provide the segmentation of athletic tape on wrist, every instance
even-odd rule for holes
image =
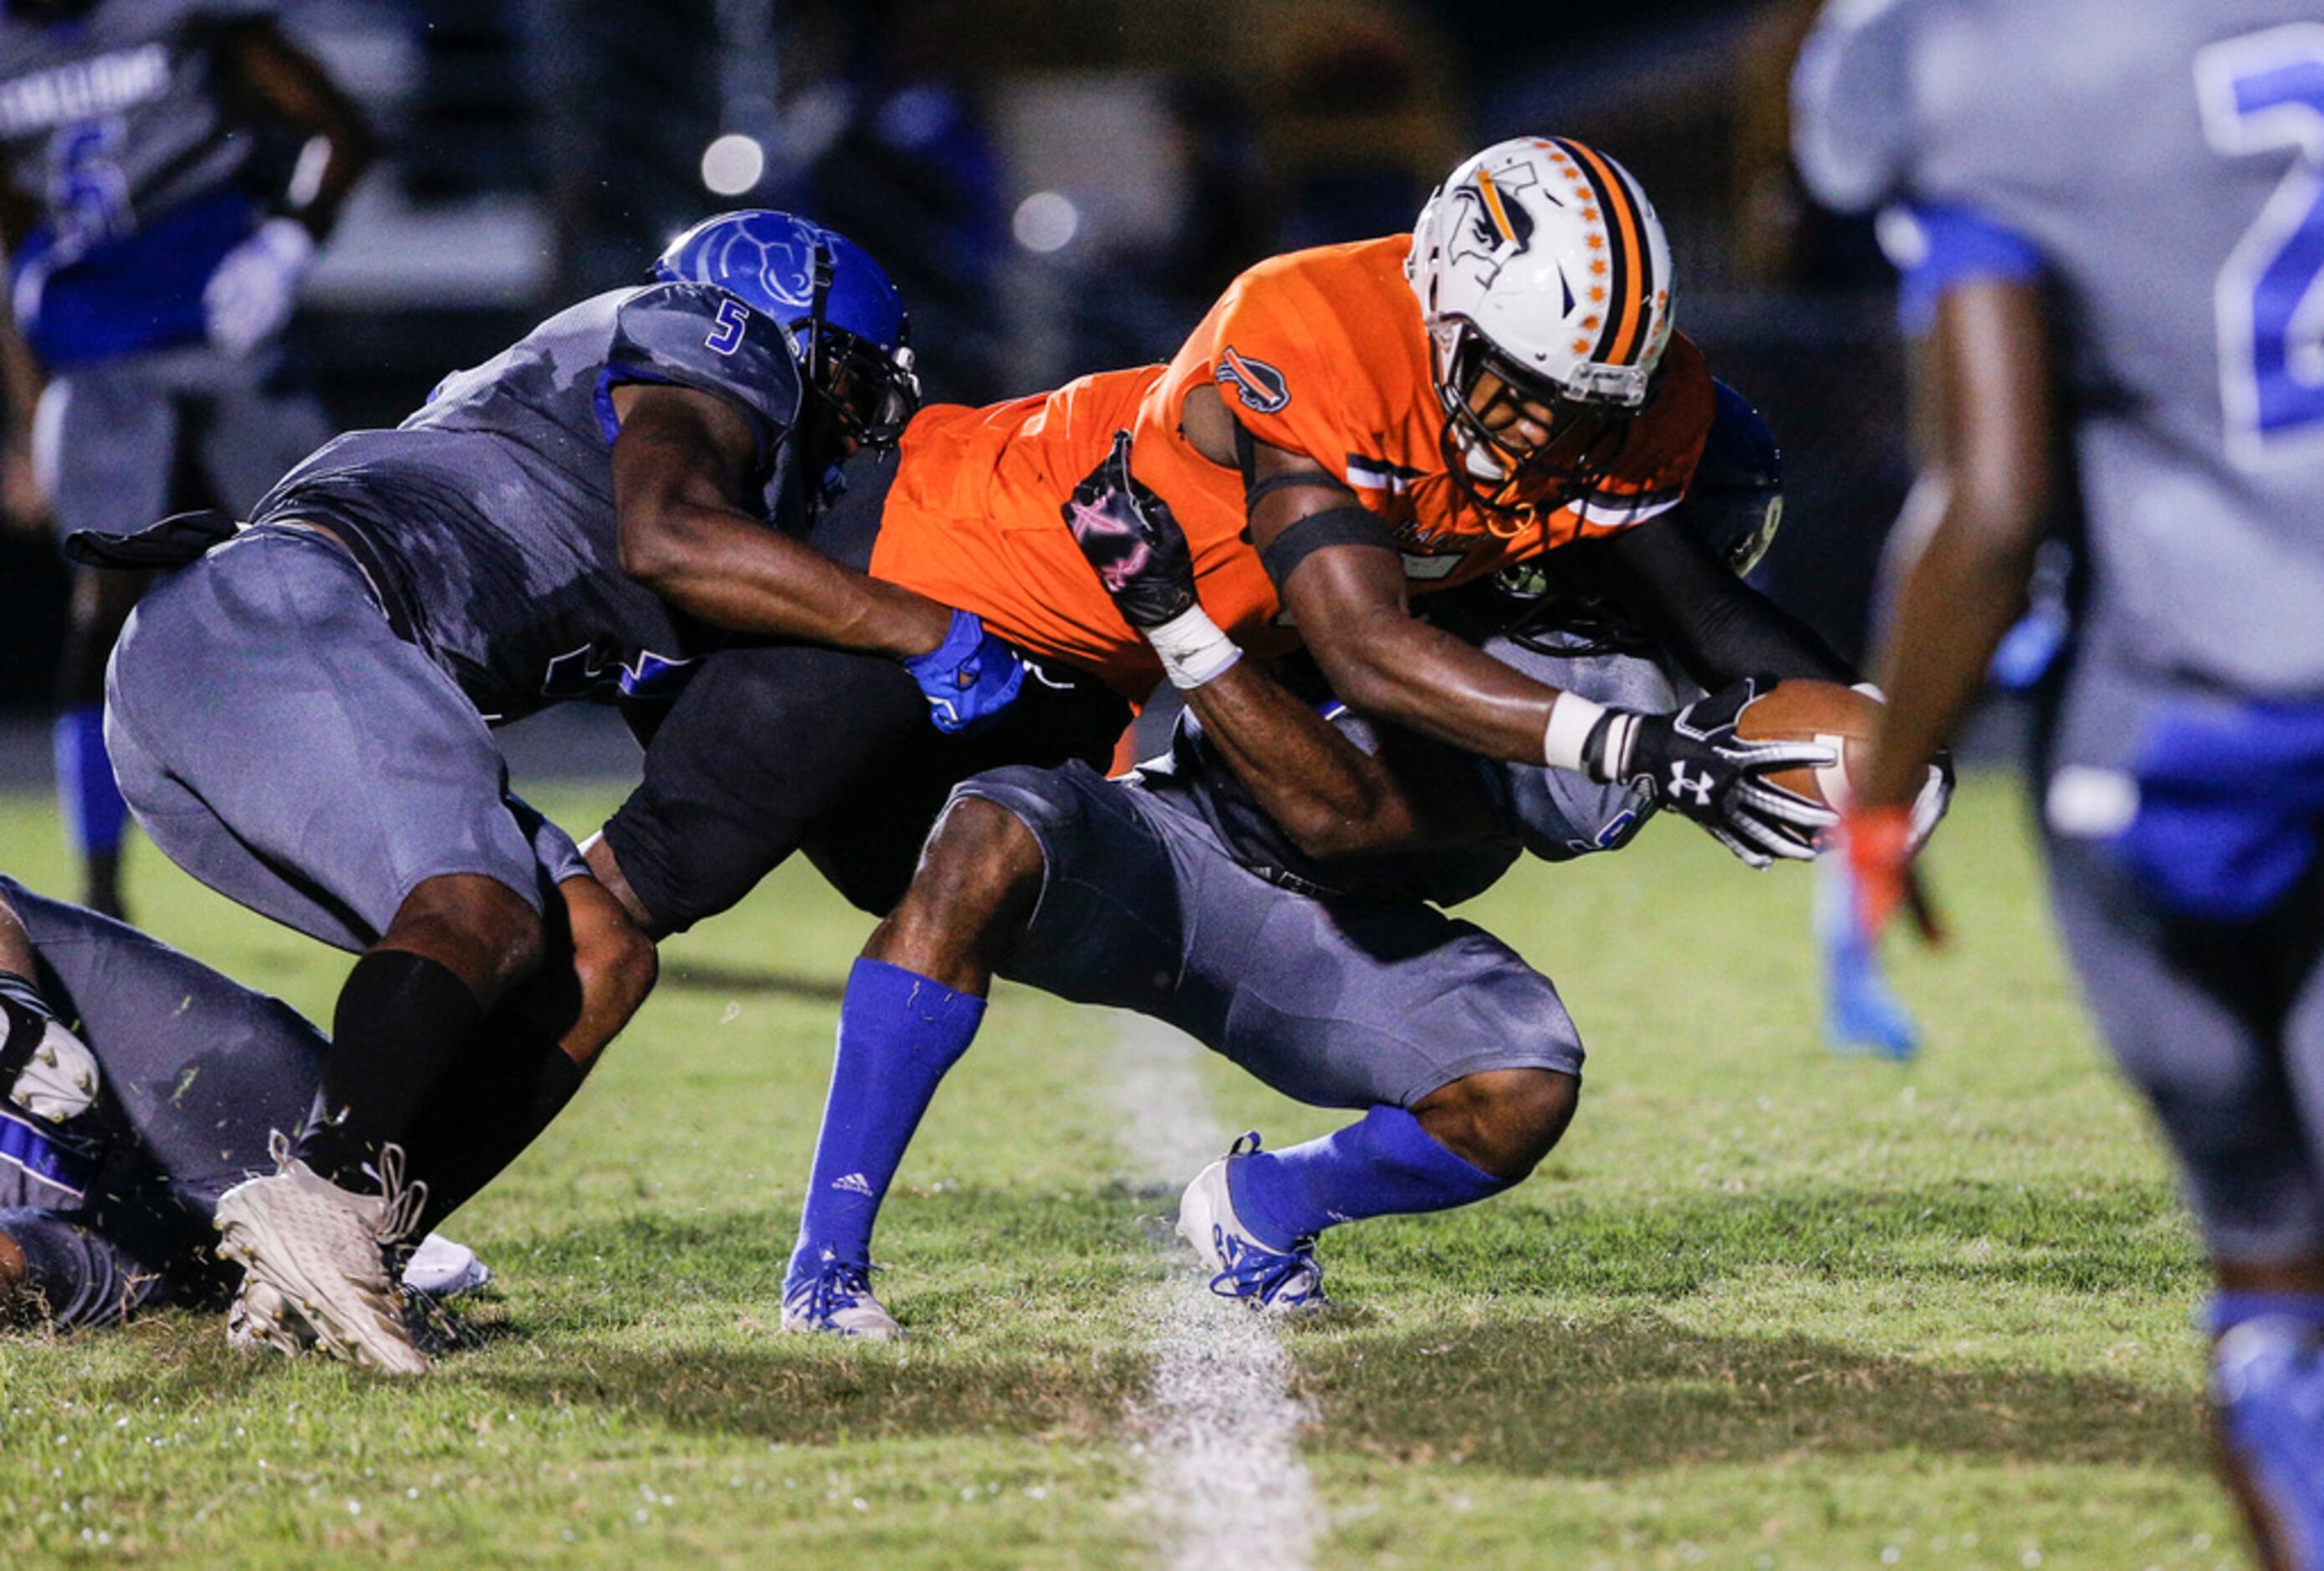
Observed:
[[[1604,707],[1571,691],[1561,691],[1553,702],[1544,735],[1544,757],[1549,767],[1583,772],[1583,751],[1591,734],[1606,712]]]
[[[1172,685],[1183,690],[1201,686],[1222,674],[1241,658],[1242,652],[1198,605],[1165,624],[1143,631],[1146,639],[1157,655]]]

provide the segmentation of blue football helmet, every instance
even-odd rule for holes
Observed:
[[[1783,519],[1781,451],[1763,418],[1748,399],[1724,382],[1714,380],[1715,412],[1704,450],[1684,500],[1670,514],[1672,521],[1741,577],[1749,573],[1764,557]],[[1609,599],[1562,581],[1555,552],[1511,565],[1488,580],[1499,600],[1503,631],[1523,642],[1536,633],[1565,635],[1560,642],[1541,645],[1552,652],[1651,652],[1654,640]]]
[[[1763,559],[1781,523],[1784,504],[1781,453],[1771,430],[1748,399],[1722,381],[1714,381],[1717,411],[1690,490],[1677,514],[1682,526],[1726,561],[1738,576],[1748,575]]]
[[[899,292],[880,265],[859,246],[838,233],[795,216],[769,209],[742,209],[705,218],[673,240],[653,264],[652,274],[659,281],[706,283],[724,290],[784,328],[790,339],[807,389],[844,437],[862,448],[891,448],[921,401],[908,339],[908,321]]]

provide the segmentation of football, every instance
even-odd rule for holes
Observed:
[[[1843,807],[1849,796],[1849,769],[1859,765],[1875,731],[1882,706],[1871,697],[1838,683],[1805,679],[1784,679],[1746,707],[1737,726],[1737,736],[1750,742],[1793,741],[1823,743],[1840,751],[1839,762],[1821,769],[1797,768],[1776,772],[1766,777],[1772,783],[1829,807]]]

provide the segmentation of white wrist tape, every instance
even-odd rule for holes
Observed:
[[[1198,687],[1218,677],[1240,661],[1243,652],[1198,605],[1165,624],[1143,631],[1146,639],[1159,659],[1172,685],[1183,690]]]
[[[1886,692],[1877,684],[1868,680],[1852,685],[1851,690],[1867,697],[1877,702],[1884,704],[1887,701]]]
[[[1544,736],[1544,756],[1547,766],[1580,772],[1584,771],[1583,746],[1605,711],[1604,707],[1570,691],[1561,691],[1553,703]]]

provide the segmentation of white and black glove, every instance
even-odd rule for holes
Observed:
[[[0,1022],[5,1022],[5,1033],[0,1033],[0,1095],[23,1112],[49,1123],[62,1123],[88,1111],[97,1102],[100,1080],[97,1064],[88,1048],[60,1021],[28,979],[11,973],[0,972]]]
[[[1735,728],[1746,707],[1775,679],[1749,677],[1665,716],[1609,707],[1597,719],[1580,750],[1582,772],[1603,782],[1640,782],[1652,789],[1657,804],[1692,819],[1749,866],[1765,869],[1775,859],[1813,860],[1815,834],[1838,823],[1836,813],[1803,797],[1762,781],[1764,774],[1800,767],[1821,768],[1837,762],[1831,747],[1807,743],[1752,743],[1738,738]]]
[[[247,238],[222,257],[204,287],[202,301],[209,342],[231,355],[243,356],[281,330],[292,314],[299,288],[317,249],[312,234],[295,218],[277,217],[267,219]]]

